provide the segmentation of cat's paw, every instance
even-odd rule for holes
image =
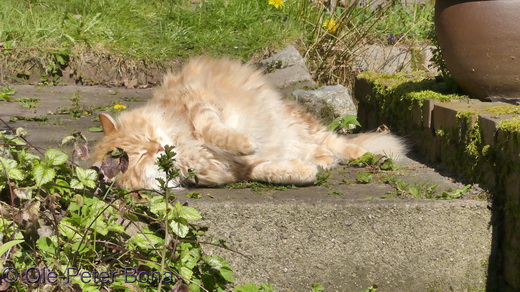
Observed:
[[[258,148],[257,144],[252,141],[252,139],[245,137],[244,136],[244,141],[239,149],[237,149],[239,155],[250,155],[254,154],[257,150]]]
[[[319,168],[323,170],[328,170],[334,167],[335,163],[337,162],[332,152],[322,147],[318,147],[320,148],[315,149],[311,158],[310,157],[310,162],[315,165]]]

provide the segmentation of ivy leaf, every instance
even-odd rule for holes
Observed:
[[[46,167],[43,165],[39,164],[34,167],[32,173],[33,177],[35,180],[37,186],[39,187],[46,183],[51,181],[55,178],[56,174],[55,170],[51,168]]]
[[[61,151],[56,149],[50,149],[46,151],[45,156],[46,163],[49,165],[56,166],[61,165],[67,161],[68,157],[68,155]]]

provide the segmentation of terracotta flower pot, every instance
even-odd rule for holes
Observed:
[[[484,100],[506,98],[520,100],[520,0],[483,1],[437,0],[435,7],[435,21],[437,37],[447,68],[459,86],[472,96]]]

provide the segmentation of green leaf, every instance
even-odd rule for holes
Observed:
[[[55,178],[56,174],[55,170],[51,168],[45,167],[44,165],[38,164],[40,165],[36,165],[33,169],[32,174],[37,186],[39,187],[46,183],[51,181]]]
[[[95,188],[96,184],[95,180],[97,179],[97,174],[95,170],[91,169],[84,169],[76,166],[75,171],[77,176],[80,182],[86,186],[90,188]]]
[[[4,176],[5,175],[5,171],[7,170],[7,174],[11,180],[23,180],[24,178],[23,174],[20,169],[16,168],[18,164],[15,160],[6,158],[0,157],[0,176]]]
[[[419,197],[419,195],[420,193],[418,188],[414,186],[413,186],[409,188],[408,191],[411,195],[415,197]]]
[[[72,141],[75,141],[76,139],[77,138],[71,135],[68,136],[64,137],[62,140],[60,145],[64,145]]]
[[[193,275],[193,271],[192,270],[185,267],[181,267],[179,270],[179,274],[184,278],[189,280],[190,279],[191,279]]]
[[[239,292],[258,292],[259,290],[259,289],[256,284],[250,283],[246,283],[246,284],[234,287],[234,291]]]
[[[335,121],[331,123],[327,126],[327,130],[332,131],[336,130],[340,125],[340,122],[336,121]]]
[[[311,289],[312,292],[321,292],[325,291],[325,289],[322,285],[318,284],[314,283],[316,284],[312,284]]]
[[[397,167],[396,165],[391,158],[387,158],[380,166],[380,169],[383,170],[392,170],[392,171],[397,169]]]
[[[187,224],[186,220],[182,219],[175,219],[171,221],[170,226],[175,234],[182,238],[186,237],[189,232],[189,227]]]
[[[103,130],[102,126],[92,126],[88,128],[88,131],[93,132],[102,132]]]
[[[68,155],[61,151],[56,149],[50,149],[46,151],[45,156],[46,163],[49,165],[56,166],[60,165],[66,162],[68,158]]]
[[[340,122],[342,127],[346,129],[349,129],[351,124],[352,125],[361,127],[361,124],[358,122],[357,117],[356,115],[347,115],[341,119]]]
[[[208,256],[210,257],[205,257],[205,260],[208,265],[213,269],[219,272],[219,273],[226,281],[230,282],[234,282],[233,273],[229,264],[226,260],[219,256]]]
[[[71,179],[70,183],[70,187],[75,189],[79,189],[78,190],[84,189],[84,185],[78,180],[74,178],[72,179]]]
[[[49,253],[54,255],[56,251],[57,245],[55,236],[51,237],[43,237],[39,238],[36,242],[36,246],[37,246],[39,250]]]
[[[357,173],[356,176],[356,182],[362,184],[366,184],[371,182],[373,177],[374,176],[370,173]]]
[[[18,244],[22,242],[24,242],[24,240],[12,240],[5,243],[0,246],[0,257],[4,255],[9,249]]]
[[[179,215],[180,217],[185,219],[188,221],[193,221],[200,220],[202,217],[199,212],[195,209],[191,207],[185,206],[183,206],[181,210]]]
[[[202,194],[195,192],[190,192],[185,195],[188,198],[197,199],[202,198]]]
[[[123,226],[119,224],[112,224],[108,226],[108,230],[114,232],[121,233],[125,233],[125,230]]]
[[[162,243],[162,238],[161,238],[151,233],[142,234],[144,233],[139,233],[132,237],[132,241],[137,247],[145,249],[151,249]]]
[[[92,224],[92,228],[98,233],[104,236],[108,234],[108,227],[107,222],[103,220],[103,216],[99,217],[98,217],[96,221]]]

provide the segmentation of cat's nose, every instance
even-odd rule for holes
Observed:
[[[157,153],[162,152],[166,151],[165,150],[162,145],[158,144],[157,149]]]

